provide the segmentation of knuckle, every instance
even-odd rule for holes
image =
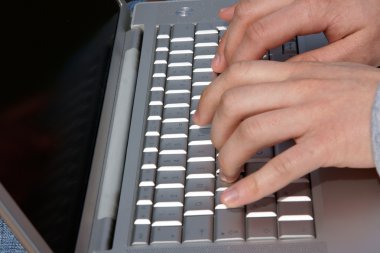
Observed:
[[[254,196],[263,196],[262,191],[262,189],[259,182],[257,177],[253,174],[248,177],[249,183],[249,193]]]
[[[234,15],[237,19],[244,19],[248,17],[248,11],[246,10],[249,10],[251,6],[251,4],[249,0],[241,0],[236,6],[235,8]]]
[[[291,159],[287,156],[281,155],[283,156],[279,156],[272,160],[272,166],[275,172],[276,174],[277,172],[278,177],[288,176],[293,173],[295,168],[294,161],[295,160]]]
[[[259,21],[253,23],[249,25],[246,31],[246,34],[247,38],[251,41],[260,41],[260,39],[265,38],[266,34],[268,30],[263,23],[259,20]]]
[[[234,114],[234,105],[238,102],[237,100],[237,96],[236,92],[232,89],[232,90],[227,91],[222,95],[218,112],[222,118],[229,118],[233,116]]]
[[[239,134],[242,138],[243,139],[254,139],[254,135],[255,136],[260,133],[263,132],[264,128],[263,124],[258,120],[255,118],[250,118],[245,120],[240,124],[240,125],[238,129],[239,133]]]

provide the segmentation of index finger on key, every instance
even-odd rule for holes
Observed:
[[[234,87],[246,85],[251,85],[256,83],[269,82],[277,82],[285,80],[289,77],[289,75],[297,69],[296,64],[265,61],[253,61],[251,62],[242,62],[236,63],[228,68],[225,72],[218,76],[203,92],[196,112],[193,119],[198,125],[206,125],[210,123],[219,104],[222,96],[225,91]]]

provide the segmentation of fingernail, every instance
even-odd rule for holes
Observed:
[[[212,65],[213,67],[216,66],[220,65],[220,55],[219,57],[218,53],[216,53],[212,61]]]
[[[219,175],[220,179],[225,182],[227,182],[228,179],[227,178],[221,170],[219,173]]]
[[[238,192],[234,187],[230,187],[225,190],[222,195],[222,199],[225,205],[229,206],[233,205],[233,203],[237,201],[239,197]]]
[[[224,7],[226,8],[222,8],[218,11],[221,13],[224,12],[230,8],[228,7]]]
[[[196,123],[198,123],[199,119],[199,115],[198,110],[196,110],[192,118],[194,119],[192,120]]]

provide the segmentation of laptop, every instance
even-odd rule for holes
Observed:
[[[137,4],[132,13],[125,2],[119,0],[120,8],[112,54],[87,186],[74,252],[306,252],[378,252],[380,248],[380,206],[379,199],[380,191],[379,178],[374,169],[366,170],[323,168],[295,181],[277,192],[257,202],[240,208],[228,209],[219,200],[219,194],[229,186],[218,179],[217,153],[212,147],[209,137],[210,126],[201,127],[193,124],[191,118],[203,90],[217,76],[210,70],[210,63],[220,38],[229,25],[217,18],[218,10],[233,3],[229,0],[198,0],[188,1],[149,2]],[[26,248],[32,252],[50,252],[49,246],[8,194],[5,189],[1,188],[1,216]],[[307,36],[299,36],[268,52],[262,59],[283,61],[294,55],[323,46],[327,42],[321,33]],[[246,163],[242,176],[248,175],[261,167],[267,161],[290,146],[293,142],[289,141],[258,152]]]

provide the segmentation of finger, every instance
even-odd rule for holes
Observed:
[[[293,4],[285,7],[249,25],[246,29],[245,34],[239,46],[239,50],[237,50],[231,54],[226,54],[225,58],[230,63],[252,59],[258,59],[270,49],[276,47],[293,38],[297,35],[301,35],[320,32],[325,30],[328,24],[325,19],[322,18],[324,14],[323,7],[321,7],[322,10],[311,13],[308,11],[315,10],[312,8],[306,8],[305,3],[307,1],[298,1]]]
[[[228,69],[216,78],[203,92],[196,112],[193,119],[198,125],[205,125],[210,123],[219,104],[222,95],[225,91],[235,87],[260,83],[275,82],[279,82],[288,79],[291,74],[293,79],[297,78],[306,77],[309,75],[312,79],[317,73],[316,68],[322,68],[323,64],[309,63],[291,63],[293,64],[271,61],[253,61],[249,62],[242,62],[236,63],[228,68]]]
[[[214,145],[217,149],[221,148],[232,133],[244,119],[257,114],[286,107],[294,106],[301,103],[310,96],[308,96],[307,92],[315,95],[315,92],[309,89],[301,90],[302,87],[306,85],[304,80],[299,81],[272,83],[266,83],[254,85],[248,85],[230,89],[223,94],[212,121],[212,126],[211,137]]]
[[[214,57],[211,63],[211,66],[214,72],[218,73],[222,73],[226,68],[227,67],[227,63],[224,58],[224,54],[223,53],[225,49],[225,39],[228,35],[229,30],[227,29],[221,39],[220,39],[218,47]]]
[[[237,207],[256,201],[277,191],[296,179],[320,167],[319,163],[320,153],[317,146],[314,146],[312,142],[307,143],[297,144],[271,160],[259,170],[251,175],[240,180],[223,192],[221,196],[221,202],[230,207]]]
[[[251,158],[253,154],[262,149],[292,138],[296,138],[302,135],[306,129],[308,129],[311,121],[305,117],[306,106],[299,106],[271,111],[248,118],[241,122],[228,139],[219,151],[218,159],[221,168],[220,172],[226,181],[231,182],[235,181],[239,175],[239,169],[245,162]]]
[[[244,35],[245,31],[247,25],[281,8],[294,1],[295,0],[283,0],[285,1],[269,0],[264,1],[256,0],[245,0],[239,2],[235,7],[234,11],[234,15],[232,20],[229,26],[224,40],[227,46],[223,46],[220,50],[217,51],[216,59],[218,59],[213,65],[214,69],[218,70],[219,73],[224,71],[225,67],[229,64],[228,60],[226,58],[227,55],[232,55],[238,48],[238,46]]]
[[[326,46],[310,51],[301,54],[291,58],[287,61],[318,61],[323,62],[345,61],[361,63],[370,63],[371,56],[369,55],[367,51],[363,50],[366,47],[364,38],[367,37],[361,32],[357,32],[346,37],[340,40],[338,40]]]
[[[278,62],[262,61],[260,63],[256,62],[245,62],[237,63],[227,69],[227,71],[218,76],[203,92],[193,119],[198,125],[205,125],[211,123],[215,111],[220,101],[220,99],[223,93],[230,88],[262,82],[281,81],[287,78],[292,68],[291,64],[282,64]],[[272,75],[274,70],[277,75]]]
[[[232,20],[237,3],[234,4],[229,6],[225,8],[220,9],[219,13],[219,17],[223,20],[229,22]]]

